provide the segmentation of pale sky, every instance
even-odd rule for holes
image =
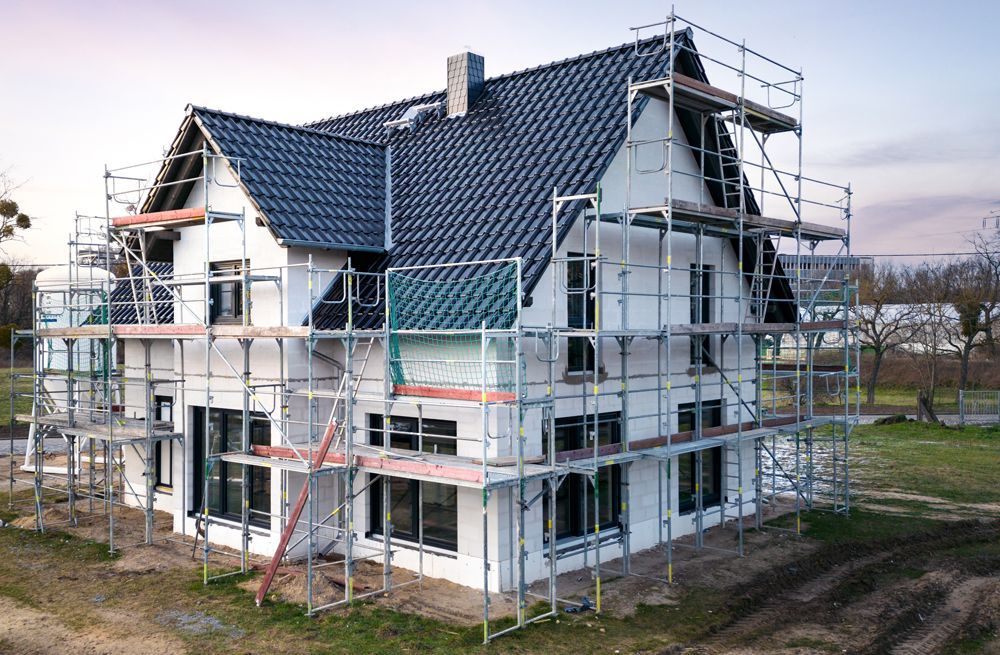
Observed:
[[[37,222],[23,243],[8,245],[7,256],[38,263],[62,262],[74,212],[104,215],[103,165],[117,166],[159,157],[173,138],[189,103],[290,123],[300,123],[444,88],[446,56],[470,48],[484,55],[488,77],[631,41],[630,26],[662,20],[670,6],[662,2],[534,1],[476,2],[309,2],[304,0],[187,2],[0,0],[0,24],[4,35],[0,74],[5,92],[0,108],[0,166],[22,185],[15,198]],[[965,239],[981,226],[981,218],[1000,206],[1000,37],[1000,2],[843,1],[833,2],[701,2],[677,1],[676,13],[804,71],[804,174],[853,184],[855,213],[853,249],[857,253],[940,253],[969,250]]]

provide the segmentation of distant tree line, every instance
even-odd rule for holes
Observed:
[[[10,343],[10,334],[12,330],[30,328],[32,324],[32,289],[34,280],[39,270],[35,267],[22,265],[16,261],[0,262],[0,348],[7,348]],[[0,250],[3,243],[19,239],[22,232],[32,228],[32,219],[21,208],[12,196],[19,185],[15,183],[7,171],[0,172]]]
[[[925,262],[919,265],[905,266],[882,261],[859,271],[859,302],[856,311],[862,345],[873,355],[866,383],[867,403],[873,403],[880,372],[886,356],[891,353],[903,354],[919,373],[920,386],[932,407],[939,384],[942,365],[947,359],[959,361],[958,389],[967,389],[970,383],[970,364],[974,356],[995,360],[998,354],[997,341],[1000,336],[1000,232],[990,235],[978,235],[970,241],[975,254],[966,258],[945,262]]]

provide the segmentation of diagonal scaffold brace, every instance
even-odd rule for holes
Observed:
[[[266,570],[264,577],[255,597],[256,606],[260,606],[268,591],[300,518],[310,494],[311,485],[308,480],[304,484],[283,531],[275,552]],[[323,463],[333,442],[334,437],[337,431],[337,422],[332,416],[312,461],[312,468]]]

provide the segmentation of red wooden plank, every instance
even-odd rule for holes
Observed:
[[[117,217],[111,219],[114,227],[125,227],[137,225],[150,225],[165,224],[183,221],[188,221],[205,218],[205,207],[195,207],[185,209],[172,210]]]
[[[450,466],[442,464],[408,460],[356,455],[354,459],[355,465],[365,468],[383,470],[389,474],[393,472],[415,474],[441,478],[444,484],[449,480],[457,480],[482,483],[482,470]],[[259,456],[292,459],[298,459],[294,451],[287,447],[261,446],[253,446],[253,453]],[[338,453],[328,453],[322,461],[327,464],[343,464],[345,460],[345,455]]]
[[[358,457],[358,464],[364,468],[385,470],[389,473],[395,472],[429,476],[434,477],[441,477],[445,483],[449,480],[455,480],[471,482],[478,484],[482,482],[482,470],[454,467],[433,463],[410,460],[384,459],[375,457]]]
[[[256,596],[256,605],[260,606],[268,590],[279,567],[280,562],[284,555],[309,496],[310,492],[310,486],[307,480],[302,489],[290,515],[274,555],[267,568],[266,572]],[[337,424],[335,420],[331,420],[314,456],[314,465],[325,460],[332,443]]]
[[[455,389],[410,385],[393,385],[393,393],[400,395],[412,396],[481,402],[483,394],[480,390]],[[509,401],[514,401],[515,393],[487,391],[486,396],[486,402]]]

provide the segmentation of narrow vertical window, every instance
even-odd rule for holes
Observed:
[[[690,267],[690,293],[689,297],[690,315],[690,323],[694,325],[711,323],[715,320],[711,298],[713,266],[705,265],[699,268],[693,262]],[[693,367],[700,363],[704,366],[715,366],[712,347],[713,343],[712,335],[692,335],[691,340],[691,352],[690,363]]]
[[[567,315],[567,324],[569,328],[586,329],[593,329],[595,322],[595,271],[589,260],[579,253],[571,253],[570,258],[579,257],[566,263]],[[567,364],[569,373],[593,373],[595,369],[595,348],[587,337],[569,337],[568,341]]]
[[[173,455],[173,440],[162,440],[156,442],[154,446],[154,473],[156,486],[162,489],[172,489]],[[173,399],[165,396],[154,396],[154,417],[156,421],[173,422]]]
[[[212,279],[216,280],[211,283],[211,310],[210,315],[212,323],[241,323],[244,315],[244,286],[241,280],[233,279],[241,275],[242,268],[241,261],[234,262],[217,262],[211,264]],[[249,260],[246,265],[249,269]]]

